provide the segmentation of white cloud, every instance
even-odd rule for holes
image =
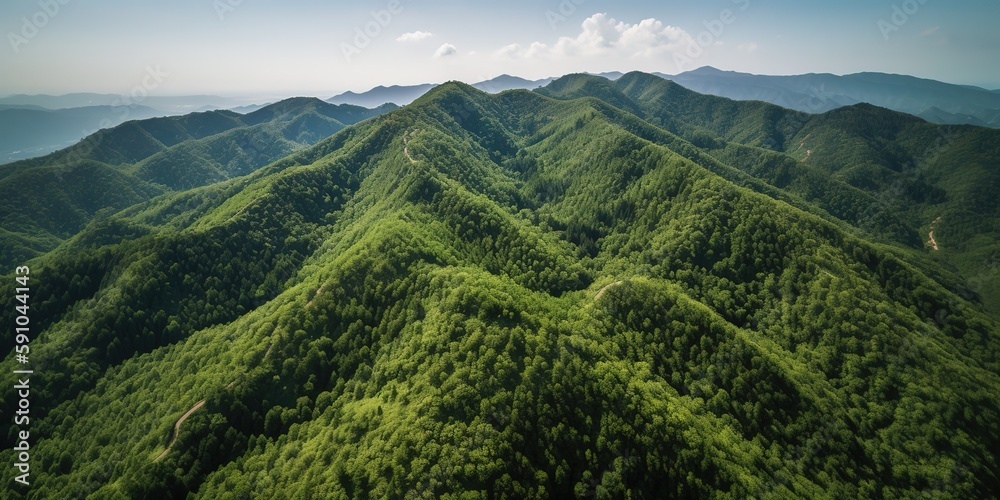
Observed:
[[[528,57],[533,57],[537,55],[543,54],[548,48],[544,43],[534,42],[530,46],[525,54]]]
[[[585,20],[581,25],[582,31],[575,37],[560,37],[552,47],[538,41],[532,44],[527,50],[517,44],[508,45],[497,51],[498,55],[509,57],[537,57],[550,55],[576,57],[609,56],[632,58],[640,57],[649,58],[670,52],[682,50],[696,43],[695,39],[683,29],[665,24],[653,18],[643,20],[636,24],[620,22],[604,13],[597,13]]]
[[[428,32],[419,31],[415,31],[402,34],[395,40],[398,42],[413,42],[422,40],[433,36],[433,34]]]
[[[457,54],[457,47],[450,43],[445,43],[438,48],[434,55],[435,58],[441,58],[451,56]]]
[[[737,48],[738,51],[749,53],[752,53],[758,50],[759,46],[756,42],[747,43],[738,45]]]
[[[500,48],[500,49],[495,52],[496,55],[506,57],[519,57],[522,53],[522,49],[520,45],[516,43],[513,43]]]

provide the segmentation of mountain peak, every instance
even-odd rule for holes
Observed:
[[[543,88],[556,91],[563,91],[597,82],[610,82],[607,78],[587,73],[573,73],[561,77],[554,80]]]
[[[300,112],[304,110],[321,108],[332,105],[314,97],[293,97],[279,101],[247,114],[246,116],[252,121],[262,118],[268,120],[284,114]]]
[[[425,93],[414,102],[425,102],[445,98],[456,95],[471,96],[485,93],[466,83],[454,80],[451,80],[434,87]]]

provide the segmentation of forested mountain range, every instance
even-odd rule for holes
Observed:
[[[80,140],[87,130],[96,131],[101,123],[117,125],[128,119],[143,119],[161,115],[157,110],[144,106],[90,106],[55,110],[29,105],[0,105],[0,164],[47,154],[74,144]]]
[[[312,99],[281,103],[249,120],[224,112],[129,124],[85,153],[72,149],[0,170],[0,185],[86,157],[68,171],[80,175],[63,199],[84,215],[64,222],[64,210],[26,210],[8,226],[51,245],[9,260],[31,259],[33,486],[3,485],[5,497],[315,497],[543,498],[788,497],[988,497],[1000,490],[996,449],[1000,449],[1000,320],[996,269],[1000,131],[972,126],[942,126],[864,103],[813,115],[768,104],[701,95],[655,75],[630,72],[614,81],[591,75],[566,75],[539,89],[489,94],[457,81],[439,85],[403,109],[350,112],[348,121]],[[259,162],[243,161],[231,135],[242,132],[275,149]],[[15,403],[12,355],[3,361],[0,408]],[[14,323],[14,279],[0,283],[4,324]],[[113,191],[131,195],[82,205],[71,194]],[[94,179],[111,178],[104,190],[79,188]],[[180,147],[176,163],[154,160]]]
[[[951,84],[904,75],[869,72],[845,75],[813,74],[782,76],[757,75],[732,71],[722,71],[709,66],[675,75],[660,75],[698,92],[743,100],[760,100],[811,113],[819,113],[854,104],[867,103],[919,116],[935,123],[952,124],[969,124],[1000,128],[1000,94],[977,87]]]
[[[1000,92],[899,75],[879,73],[864,73],[849,75],[814,74],[787,76],[757,75],[705,67],[675,75],[656,74],[702,93],[740,100],[759,100],[810,113],[820,113],[841,107],[865,102],[915,115],[934,123],[951,124],[967,124],[1000,128]],[[123,121],[227,108],[240,113],[252,112],[266,105],[246,104],[246,100],[213,96],[147,97],[142,100],[144,105],[118,106],[123,97],[109,94],[69,94],[64,96],[16,95],[0,99],[0,163],[38,156],[58,149],[81,139],[81,131],[94,130],[107,119],[115,126]],[[326,100],[333,104],[349,104],[372,108],[391,103],[405,106],[433,88],[433,84],[379,86],[364,92],[345,92]],[[491,93],[514,89],[535,89],[552,82],[554,78],[531,80],[508,75],[500,76],[473,84],[475,88]],[[621,76],[620,71],[598,74],[614,81]]]
[[[180,116],[131,121],[96,132],[72,147],[44,156],[0,166],[0,262],[5,268],[49,250],[81,229],[100,211],[116,211],[169,191],[184,190],[247,174],[262,166],[321,140],[346,126],[397,107],[392,105],[371,109],[348,105],[335,106],[314,98],[291,98],[245,115],[229,111],[213,111]]]
[[[326,102],[337,104],[352,104],[371,108],[390,103],[401,105],[408,105],[435,87],[435,84],[418,84],[416,85],[404,85],[378,86],[367,91],[361,92],[348,91],[329,98]],[[531,80],[504,74],[497,77],[472,84],[474,88],[490,93],[497,93],[508,90],[519,89],[534,89],[550,83],[554,78]]]
[[[127,121],[166,116],[176,116],[197,112],[222,109],[229,109],[242,113],[259,109],[261,105],[250,105],[247,99],[205,95],[169,96],[124,95],[88,93],[75,93],[62,95],[13,95],[0,98],[0,164],[45,155],[76,143],[85,137],[102,128],[111,128]]]
[[[758,100],[801,111],[816,114],[860,103],[868,103],[921,117],[933,123],[950,124],[966,124],[1000,128],[1000,93],[976,87],[951,84],[908,76],[873,72],[844,75],[812,74],[782,76],[760,75],[703,67],[674,75],[654,73],[700,93],[740,100]],[[371,107],[390,102],[402,105],[408,104],[434,87],[431,83],[408,86],[380,86],[365,92],[347,92],[327,100],[332,103],[347,103]],[[548,84],[555,79],[529,80],[503,75],[497,78],[473,84],[478,89],[493,93],[511,89],[534,89]],[[622,76],[618,71],[595,75],[615,80]]]

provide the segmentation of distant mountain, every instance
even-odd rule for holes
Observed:
[[[326,102],[334,104],[349,104],[366,107],[376,107],[388,103],[393,103],[401,106],[411,103],[435,86],[434,84],[419,84],[421,85],[401,86],[397,85],[389,86],[378,86],[368,91],[360,93],[348,91],[326,100]]]
[[[495,78],[477,83],[472,85],[474,87],[485,92],[492,93],[498,93],[509,90],[516,89],[526,89],[531,90],[548,84],[554,79],[550,78],[539,80],[529,80],[522,78],[504,74]]]
[[[932,118],[946,124],[984,124],[995,128],[1000,127],[1000,94],[980,88],[946,83],[909,76],[869,72],[840,76],[829,74],[810,74],[791,76],[769,76],[718,70],[711,67],[705,67],[677,75],[657,74],[698,92],[741,100],[761,100],[792,109],[814,113],[820,113],[844,106],[865,102],[910,114]]]
[[[226,109],[249,104],[247,99],[207,95],[169,96],[146,96],[140,99],[130,99],[126,96],[115,94],[83,93],[72,93],[63,95],[48,95],[42,94],[34,95],[18,94],[0,98],[0,106],[7,105],[34,105],[49,109],[59,109],[98,106],[119,106],[125,103],[150,107],[158,110],[165,115],[184,114],[203,110],[207,107],[214,109]]]
[[[109,106],[122,103],[122,96],[111,94],[83,93],[74,93],[62,95],[54,95],[38,94],[34,95],[18,94],[0,98],[0,105],[31,105],[49,109],[56,109],[101,106]]]
[[[12,110],[10,109],[22,110],[50,111],[48,108],[44,108],[40,106],[32,105],[5,104],[4,104],[0,104],[0,110]]]
[[[374,107],[388,103],[392,103],[402,106],[411,103],[436,86],[432,84],[422,84],[409,86],[379,86],[365,92],[357,93],[349,91],[328,99],[327,102],[338,104],[344,103],[367,107]],[[488,93],[496,93],[516,89],[525,89],[529,90],[544,86],[555,79],[549,78],[538,80],[529,80],[504,74],[495,78],[473,84],[473,87]]]
[[[928,109],[916,115],[930,122],[942,124],[964,124],[989,127],[991,125],[976,116],[965,114],[950,113],[934,106]]]
[[[614,81],[624,76],[624,73],[616,71],[611,72],[595,73],[587,73],[594,76],[598,76]]]
[[[247,174],[263,166],[322,140],[347,126],[396,108],[392,105],[371,109],[348,105],[333,105],[314,98],[291,98],[244,115],[229,111],[213,111],[127,122],[95,133],[73,146],[45,156],[0,166],[0,263],[8,265],[48,250],[77,232],[102,210],[119,210],[168,191],[191,189]]]
[[[0,108],[0,164],[45,154],[67,147],[100,128],[115,126],[127,120],[142,119],[163,115],[163,112],[144,106],[111,106],[105,105],[53,110],[30,104],[2,104]]]
[[[267,103],[263,104],[256,104],[241,106],[230,108],[230,110],[241,114],[244,114],[253,112],[263,108],[274,103]]]

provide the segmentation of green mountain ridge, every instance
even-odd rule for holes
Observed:
[[[660,75],[698,92],[742,100],[760,100],[811,113],[820,113],[844,106],[867,102],[898,111],[920,116],[940,124],[975,124],[997,128],[1000,111],[1000,101],[994,92],[976,86],[958,85],[904,75],[866,72],[840,76],[827,73],[778,76],[758,75],[720,70],[710,67],[703,67],[676,75]]]
[[[949,174],[935,155],[913,156],[927,190],[900,191],[889,210],[883,193],[899,191],[892,181],[866,184],[848,174],[868,165],[897,173],[920,141],[945,129],[871,107],[811,116],[767,105],[700,96],[652,75],[630,73],[615,82],[571,74],[536,92],[516,90],[490,95],[456,81],[437,86],[410,105],[346,127],[311,146],[210,184],[168,191],[96,219],[32,264],[32,385],[33,487],[2,486],[9,497],[313,497],[556,498],[989,496],[999,490],[1000,323],[983,290],[969,290],[967,269],[912,240],[925,224],[908,216],[945,207],[978,213],[967,233],[940,232],[942,244],[998,241],[987,225],[998,213],[983,197],[965,198],[968,176],[995,168],[997,139],[993,131],[965,126],[940,151],[963,155]],[[211,135],[173,145],[204,151],[214,164],[187,164],[208,183],[219,163]],[[13,405],[12,357],[7,356],[0,407]],[[120,171],[134,178],[155,170],[155,154]],[[13,279],[6,279],[2,321],[13,321]],[[271,128],[277,141],[297,137],[293,119]],[[879,119],[874,129],[850,128],[859,115]],[[870,153],[857,160],[838,143]],[[193,410],[172,439],[179,417]]]
[[[245,115],[227,111],[202,112],[182,116],[133,121],[93,134],[74,146],[42,157],[0,166],[0,190],[13,193],[4,197],[0,241],[0,261],[6,267],[53,249],[58,242],[78,232],[103,209],[114,212],[169,191],[189,189],[244,175],[329,136],[346,126],[395,108],[387,106],[373,110],[347,105],[331,105],[314,98],[293,98]],[[104,199],[82,204],[76,200],[95,197]]]

